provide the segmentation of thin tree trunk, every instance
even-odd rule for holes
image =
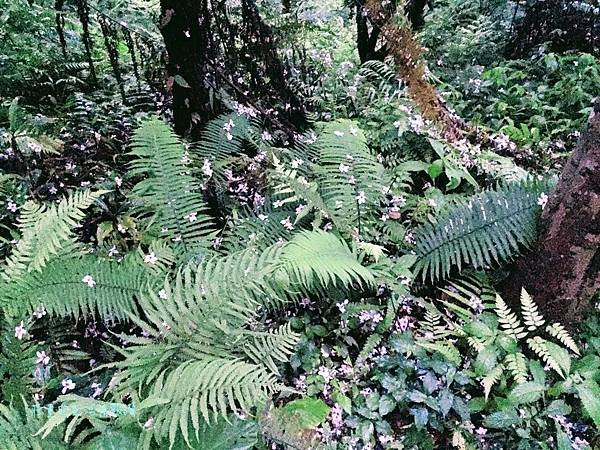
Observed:
[[[583,318],[593,296],[600,288],[600,100],[596,100],[587,131],[583,132],[577,147],[564,168],[557,186],[551,195],[542,215],[540,236],[536,248],[516,262],[517,270],[507,281],[503,294],[514,302],[523,286],[529,292],[548,317],[571,325]]]

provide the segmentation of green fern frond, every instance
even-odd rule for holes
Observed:
[[[73,243],[73,230],[85,216],[84,211],[88,208],[102,195],[107,191],[78,191],[63,199],[56,205],[39,205],[32,201],[26,202],[22,208],[18,226],[21,233],[21,237],[11,255],[7,258],[5,268],[1,276],[7,281],[13,281],[23,274],[32,271],[40,271],[51,257],[56,255],[66,247]]]
[[[537,200],[540,193],[549,189],[547,183],[530,182],[528,183],[510,184],[496,191],[488,191],[475,195],[442,213],[432,222],[425,223],[415,230],[416,241],[415,249],[419,259],[416,264],[415,271],[420,272],[424,280],[428,275],[433,282],[449,275],[452,267],[457,267],[459,271],[467,264],[477,268],[485,267],[510,258],[523,247],[527,247],[535,240],[537,219],[540,209]]]
[[[366,140],[363,133],[354,122],[340,120],[322,125],[322,130],[314,146],[317,150],[319,158],[315,166],[316,180],[319,187],[319,193],[325,204],[342,230],[351,229],[360,225],[363,217],[367,217],[376,211],[382,196],[382,187],[391,185],[381,163],[379,163],[366,144]]]
[[[577,355],[580,355],[580,351],[577,345],[574,340],[568,332],[564,327],[564,326],[558,323],[554,323],[546,326],[546,332],[558,340],[567,348],[572,351]]]
[[[368,269],[360,264],[345,243],[331,233],[318,230],[299,232],[284,248],[281,256],[280,267],[291,277],[290,283],[304,289],[313,291],[326,286],[334,286],[340,283],[347,287],[354,283],[372,285],[375,279],[373,273]]]
[[[515,313],[511,311],[509,307],[499,295],[496,295],[496,306],[495,310],[498,316],[498,320],[503,331],[518,340],[527,336],[527,333],[521,324]]]
[[[130,166],[130,177],[145,177],[135,185],[129,195],[133,200],[137,201],[142,209],[152,214],[151,224],[156,228],[156,234],[163,239],[167,239],[187,257],[201,257],[211,245],[209,237],[214,231],[214,225],[202,196],[201,182],[190,174],[191,169],[186,162],[189,156],[182,144],[166,123],[156,118],[145,120],[132,136],[132,150],[129,154],[135,158]]]
[[[56,428],[45,440],[35,434],[43,424],[46,414],[41,408],[27,404],[24,398],[21,398],[23,408],[19,409],[14,408],[3,403],[0,403],[0,438],[3,449],[10,450],[21,450],[25,449],[38,450],[67,450],[69,447],[62,442],[62,428]]]
[[[521,306],[522,314],[524,321],[528,331],[535,331],[540,327],[544,325],[545,321],[539,312],[537,306],[533,301],[530,295],[526,291],[525,289],[522,289],[520,297]]]
[[[101,258],[91,255],[78,256],[74,254],[51,259],[41,271],[25,273],[19,278],[11,282],[0,282],[0,309],[15,317],[33,311],[42,306],[51,314],[77,318],[87,314],[99,313],[101,317],[122,319],[135,310],[134,299],[142,289],[158,285],[164,274],[135,256],[128,256],[120,262]]]
[[[417,345],[422,347],[431,351],[436,351],[442,355],[447,361],[451,362],[457,366],[460,365],[462,359],[460,351],[452,343],[448,341],[430,342],[421,341],[417,341]]]
[[[487,401],[492,388],[500,379],[502,375],[504,370],[504,366],[502,364],[498,364],[482,379],[481,384],[483,386],[485,399]]]
[[[518,352],[513,354],[508,354],[505,359],[505,364],[507,368],[510,372],[513,378],[517,383],[521,384],[526,382],[528,377],[527,366],[527,361],[525,357],[522,353]]]
[[[561,377],[565,378],[565,373],[564,373],[560,363],[553,357],[549,348],[549,344],[551,343],[538,336],[533,336],[535,337],[527,339],[527,343],[531,350],[537,355],[551,368],[558,373]]]
[[[263,364],[271,370],[274,374],[279,375],[279,371],[276,364],[288,361],[289,355],[293,353],[294,349],[298,342],[299,336],[292,332],[289,322],[275,330],[264,332],[244,332],[244,341],[241,345],[245,354],[248,356],[249,360],[257,364]]]

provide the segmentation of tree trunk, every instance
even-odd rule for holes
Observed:
[[[172,85],[175,131],[182,136],[191,130],[193,122],[204,123],[215,115],[211,100],[211,86],[215,82],[210,76],[208,62],[213,52],[213,43],[209,32],[211,28],[207,0],[161,0],[161,9],[160,28],[168,55],[167,72]]]
[[[550,196],[541,218],[541,232],[536,247],[517,261],[517,271],[507,281],[504,293],[509,300],[516,301],[523,286],[532,296],[547,317],[569,325],[581,321],[592,298],[600,287],[600,100],[596,100],[587,131],[583,132],[577,147],[565,166],[557,186]]]

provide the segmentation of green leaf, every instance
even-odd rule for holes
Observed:
[[[430,164],[430,165],[427,170],[428,175],[433,179],[437,178],[437,177],[443,173],[444,169],[443,161],[439,159]]]
[[[485,420],[485,425],[490,428],[505,429],[517,424],[520,423],[521,420],[516,410],[512,409],[507,409],[509,410],[504,410],[495,412],[489,415]]]
[[[527,382],[518,385],[511,391],[509,395],[509,399],[513,404],[517,405],[525,403],[531,403],[536,401],[541,398],[545,389],[544,385],[534,382]]]
[[[594,380],[588,379],[583,382],[583,383],[576,385],[576,389],[586,411],[597,427],[600,427],[600,387]]]
[[[341,406],[344,411],[348,414],[351,414],[352,410],[352,404],[351,399],[342,393],[338,390],[336,390],[333,394],[332,398],[335,402]]]
[[[392,397],[388,395],[384,395],[380,398],[379,403],[379,413],[382,417],[388,414],[395,409],[396,405],[396,404]]]
[[[546,341],[546,347],[552,358],[556,361],[566,377],[571,371],[571,357],[569,354],[569,352],[559,345],[556,345],[554,342]]]
[[[177,74],[174,78],[175,83],[185,88],[191,89],[191,87],[188,83],[182,76],[178,75]]]
[[[318,426],[325,421],[329,413],[330,409],[322,400],[309,397],[306,397],[301,399],[295,400],[287,404],[282,409],[287,413],[293,414],[297,419],[299,426],[304,429],[311,429]]]

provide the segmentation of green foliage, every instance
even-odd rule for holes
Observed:
[[[548,184],[544,183],[532,182],[528,183],[510,184],[495,191],[490,190],[461,201],[455,206],[444,211],[430,223],[424,224],[415,231],[416,237],[415,249],[419,258],[415,267],[416,271],[421,273],[423,280],[428,276],[433,281],[448,276],[452,268],[457,267],[459,272],[465,264],[469,264],[477,268],[487,267],[512,257],[523,247],[531,246],[536,236],[536,223],[539,210],[538,199],[539,194],[548,190]]]
[[[28,272],[41,270],[52,256],[56,255],[64,248],[72,244],[74,235],[72,229],[76,227],[85,215],[84,211],[90,207],[105,191],[79,191],[64,199],[57,205],[44,206],[31,201],[23,205],[19,223],[19,229],[21,236],[13,251],[12,255],[7,258],[2,275],[5,281],[11,281]]]
[[[189,173],[191,160],[189,154],[177,137],[163,121],[155,118],[146,121],[137,129],[132,139],[132,150],[130,155],[135,158],[131,165],[129,177],[145,176],[145,178],[137,183],[130,193],[130,197],[137,202],[142,210],[151,213],[150,224],[157,236],[170,239],[175,247],[188,257],[198,257],[204,254],[208,243],[208,238],[213,231],[212,219],[207,214],[207,207],[202,196],[201,183]]]

